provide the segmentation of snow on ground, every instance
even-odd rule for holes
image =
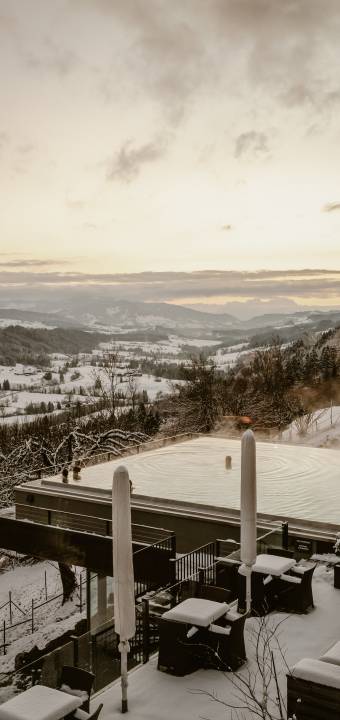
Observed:
[[[231,720],[233,716],[230,710],[207,697],[206,692],[213,693],[225,702],[235,702],[236,698],[230,674],[214,670],[200,670],[183,677],[175,677],[157,670],[157,658],[155,654],[148,663],[137,668],[129,674],[128,698],[129,702],[129,717],[133,720],[171,720],[175,717],[181,720],[198,720],[204,718],[211,720]],[[326,570],[324,566],[319,566],[314,573],[313,588],[315,608],[306,615],[286,615],[274,613],[269,616],[273,622],[283,620],[279,632],[279,639],[289,667],[302,658],[318,658],[340,638],[340,615],[339,611],[340,591],[333,588],[333,572]],[[109,720],[120,715],[121,689],[119,679],[109,688],[103,691],[93,698],[91,704],[92,712],[100,703],[105,703],[101,715],[102,720]],[[245,678],[248,671],[255,672],[253,638],[257,628],[257,619],[246,620],[246,629],[245,636],[248,661],[239,672]],[[286,665],[277,651],[275,659],[282,694],[286,697]],[[253,720],[254,716],[247,711],[236,716],[246,720]]]
[[[340,447],[340,405],[321,409],[297,419],[284,431],[279,439],[282,442],[306,445],[316,447]]]
[[[2,571],[0,575],[0,647],[3,642],[2,622],[6,621],[6,642],[10,643],[6,655],[0,655],[0,672],[10,672],[14,667],[15,656],[20,652],[28,651],[36,645],[41,649],[51,640],[61,635],[68,630],[73,628],[75,624],[81,617],[76,606],[77,597],[62,606],[62,597],[51,599],[62,593],[62,588],[58,565],[53,562],[46,561],[36,563],[32,565],[20,565],[6,571]],[[31,612],[33,599],[35,607],[46,600],[45,581],[46,572],[47,598],[51,601],[42,607],[36,609],[34,613],[34,631],[32,634]],[[12,623],[10,622],[9,597],[9,591],[13,602],[12,609]],[[23,621],[27,622],[12,629],[9,626]]]
[[[12,367],[0,365],[0,385],[2,385],[5,380],[8,380],[11,386],[16,386],[21,385],[27,387],[41,383],[42,385],[44,372],[36,368],[29,368],[18,363],[16,366]],[[32,374],[25,374],[30,372]]]
[[[223,348],[217,350],[215,355],[211,356],[214,361],[219,369],[226,369],[233,366],[237,363],[239,359],[246,355],[250,353],[249,349],[243,349],[241,348],[246,346],[247,348],[247,344],[240,344],[227,349]]]
[[[4,328],[12,326],[19,326],[24,327],[30,329],[49,329],[49,330],[57,328],[57,325],[48,325],[38,321],[32,321],[24,320],[9,318],[0,318],[0,328]]]

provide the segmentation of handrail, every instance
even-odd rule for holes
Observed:
[[[66,510],[62,510],[58,508],[44,507],[39,506],[38,510],[46,512],[48,517],[48,513],[56,514],[57,515],[70,516],[75,518],[79,518],[100,521],[104,523],[112,524],[112,519],[101,517],[94,515],[76,513]],[[149,531],[154,531],[162,537],[166,538],[174,534],[174,531],[164,528],[146,525],[139,523],[132,523],[131,525],[132,529]],[[26,508],[32,506],[21,503],[16,503],[16,507],[21,508]],[[46,525],[53,525],[53,522],[47,522]]]

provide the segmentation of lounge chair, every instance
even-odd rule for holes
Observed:
[[[63,666],[60,679],[59,689],[70,694],[76,695],[84,693],[84,701],[80,707],[80,708],[89,714],[89,706],[91,690],[95,679],[95,675],[87,671],[77,667],[71,666]]]

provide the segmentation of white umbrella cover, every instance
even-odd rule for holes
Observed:
[[[128,675],[127,670],[127,655],[130,649],[128,640],[134,636],[136,628],[135,615],[134,573],[133,568],[131,522],[130,491],[130,482],[127,469],[123,466],[119,466],[114,473],[112,491],[112,525],[113,547],[113,581],[115,630],[120,636],[119,649],[121,656],[122,713],[127,712],[128,707],[127,700]]]
[[[254,433],[248,429],[243,435],[241,445],[241,543],[241,561],[244,563],[243,572],[246,576],[246,609],[248,613],[251,608],[251,580],[252,566],[256,561],[257,550],[256,533],[256,516],[257,504],[256,481],[256,445]]]

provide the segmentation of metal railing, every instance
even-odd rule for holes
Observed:
[[[81,531],[88,531],[105,536],[112,536],[112,520],[93,515],[89,515],[74,513],[67,511],[17,503],[16,506],[16,518],[20,520],[29,520],[41,524]],[[132,523],[132,541],[138,543],[152,544],[168,538],[174,533],[168,529],[140,524]]]
[[[211,564],[215,560],[216,550],[215,541],[212,541],[188,553],[177,558],[172,559],[170,562],[171,567],[170,576],[172,584],[190,577],[201,568]]]

